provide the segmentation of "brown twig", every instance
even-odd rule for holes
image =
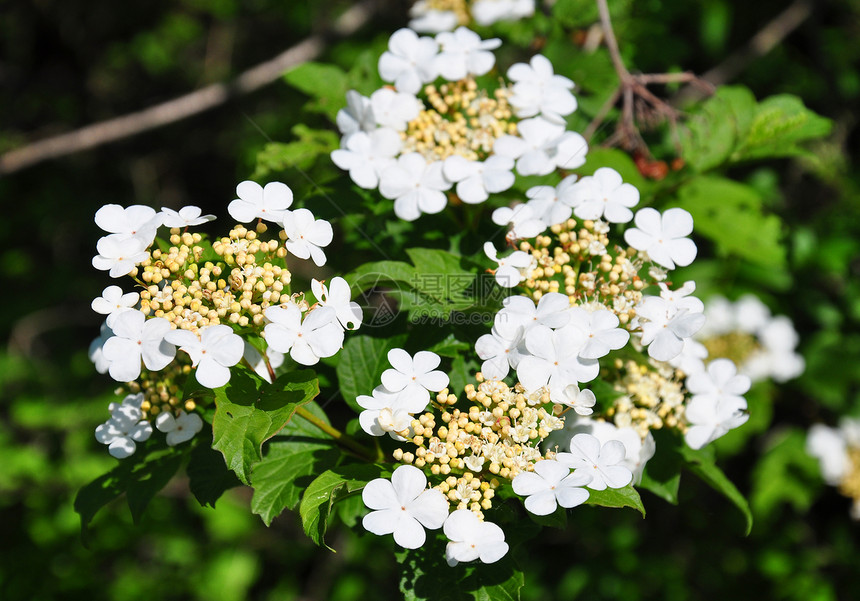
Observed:
[[[256,90],[279,79],[283,72],[290,68],[315,58],[324,50],[327,40],[333,37],[341,38],[350,35],[367,23],[376,11],[376,0],[366,0],[345,11],[326,31],[314,34],[275,57],[243,72],[232,81],[213,84],[179,97],[136,112],[86,126],[77,130],[31,143],[0,155],[0,175],[12,173],[47,160],[94,148],[181,120],[221,105],[230,99]]]

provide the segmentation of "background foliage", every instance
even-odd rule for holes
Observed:
[[[294,512],[275,518],[246,486],[235,487],[205,508],[188,491],[185,467],[136,522],[120,498],[94,517],[83,546],[73,501],[76,490],[117,464],[93,438],[93,428],[105,419],[112,383],[93,372],[85,352],[100,323],[88,304],[106,284],[89,264],[97,234],[91,215],[103,204],[198,205],[222,217],[236,182],[251,176],[284,180],[324,218],[339,216],[320,190],[339,200],[349,215],[335,239],[357,256],[372,257],[375,243],[407,262],[403,248],[417,246],[385,212],[364,211],[332,168],[308,158],[338,143],[327,121],[349,87],[377,87],[369,76],[390,32],[405,23],[405,4],[393,3],[356,36],[331,46],[323,59],[339,68],[304,66],[273,86],[171,126],[1,178],[0,273],[10,287],[0,326],[6,344],[0,353],[0,599],[363,599],[397,591],[402,577],[412,579],[418,598],[437,598],[420,581],[431,557],[393,555],[391,541],[352,534],[356,515],[345,503],[343,526],[328,531],[325,540],[337,553],[312,545]],[[853,0],[817,3],[810,17],[776,49],[747,63],[729,87],[689,112],[684,169],[656,182],[638,176],[637,184],[654,187],[660,203],[679,202],[695,215],[701,248],[715,259],[699,262],[690,276],[732,296],[754,289],[776,312],[791,316],[800,332],[808,370],[801,379],[752,396],[752,422],[717,445],[728,475],[751,500],[756,525],[746,538],[742,518],[724,498],[684,473],[678,507],[643,492],[648,519],[631,510],[577,509],[565,531],[546,530],[547,540],[513,548],[512,558],[528,575],[522,598],[669,599],[849,599],[860,559],[860,532],[848,517],[848,501],[820,483],[815,463],[803,453],[804,431],[815,420],[832,424],[839,414],[860,414],[860,302],[858,136],[853,108],[860,100],[859,48],[860,4]],[[122,3],[43,0],[0,4],[0,151],[158,102],[237,73],[276,54],[321,26],[348,3],[295,3],[237,0]],[[625,62],[644,72],[705,71],[725,60],[786,5],[782,2],[648,0],[610,3]],[[497,31],[527,48],[538,34],[546,34],[545,52],[582,90],[579,129],[585,126],[617,82],[605,51],[570,58],[571,42],[597,17],[589,0],[558,0],[552,19],[539,17],[530,25],[500,25]],[[657,159],[670,162],[679,155],[671,136],[661,129],[647,138]],[[803,153],[792,142],[825,133],[825,124],[784,93],[801,97],[805,106],[834,122],[829,134]],[[627,180],[637,177],[632,161],[612,150],[591,153],[617,166]],[[452,571],[452,598],[473,587],[468,570]],[[425,240],[427,246],[477,248],[479,239]],[[728,223],[709,218],[708,203],[734,207]],[[427,218],[427,230],[462,231],[462,227]],[[322,381],[321,404],[333,397],[329,382]],[[361,230],[385,232],[372,242],[360,236]],[[770,149],[759,142],[776,136],[780,143]],[[248,509],[259,508],[270,528]]]

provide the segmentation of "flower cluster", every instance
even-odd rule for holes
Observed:
[[[754,382],[767,379],[783,382],[793,379],[802,373],[805,366],[803,358],[795,350],[799,341],[798,336],[789,318],[782,316],[772,316],[770,310],[754,295],[748,294],[733,302],[721,297],[712,297],[704,308],[708,323],[696,335],[692,352],[703,356],[731,358],[738,366],[738,371],[747,376]]]
[[[417,0],[410,9],[410,28],[416,31],[426,33],[437,33],[454,30],[458,26],[469,25],[473,22],[482,26],[487,26],[499,21],[509,21],[531,16],[535,9],[535,0]]]
[[[452,32],[440,32],[435,38],[419,37],[413,29],[401,29],[390,37],[388,49],[379,59],[379,72],[384,81],[393,83],[365,97],[352,90],[347,95],[347,107],[338,112],[337,123],[342,135],[341,148],[331,153],[334,164],[347,171],[357,186],[379,190],[383,197],[394,201],[394,211],[399,218],[412,221],[424,213],[439,213],[447,205],[452,187],[459,201],[472,204],[484,202],[492,194],[505,191],[514,184],[515,172],[521,175],[546,175],[558,168],[574,169],[584,163],[587,145],[582,135],[566,130],[564,118],[576,109],[577,103],[571,91],[574,84],[569,79],[555,74],[550,61],[541,55],[534,55],[529,63],[516,63],[507,72],[507,78],[491,91],[481,87],[475,79],[490,72],[496,66],[492,50],[502,43],[497,39],[484,40],[463,26]]]
[[[248,180],[237,185],[237,196],[227,210],[238,222],[227,235],[209,244],[205,236],[187,229],[215,219],[195,207],[157,212],[149,207],[108,205],[96,212],[96,223],[109,234],[99,240],[93,265],[116,278],[127,275],[135,282],[136,290],[126,293],[117,285],[108,286],[91,304],[94,311],[106,316],[100,337],[90,346],[90,356],[99,371],[122,383],[128,395],[121,404],[111,404],[111,419],[97,429],[96,436],[116,458],[132,455],[136,443],[149,439],[154,427],[165,434],[170,447],[190,439],[203,428],[195,400],[181,397],[185,381],[192,373],[201,386],[212,389],[228,384],[232,368],[243,361],[269,382],[287,354],[297,363],[310,366],[341,349],[345,330],[359,328],[362,316],[357,304],[351,302],[347,283],[335,276],[328,285],[313,279],[311,291],[316,302],[310,304],[303,293],[290,292],[291,275],[284,260],[288,254],[324,265],[324,248],[333,238],[332,226],[306,209],[289,210],[294,195],[284,183],[272,182],[263,187]],[[267,221],[282,226],[276,238],[266,239]],[[167,240],[155,242],[160,227],[170,228]],[[256,221],[252,229],[241,224]]]
[[[820,424],[813,425],[809,432],[806,443],[806,451],[818,460],[823,478],[828,485],[838,487],[840,493],[852,500],[851,517],[856,520],[860,520],[860,419],[846,417],[841,420],[837,429]]]

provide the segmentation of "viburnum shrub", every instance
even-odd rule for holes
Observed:
[[[523,580],[508,552],[529,543],[520,522],[531,519],[537,527],[564,524],[580,504],[645,511],[639,489],[677,503],[680,470],[685,468],[728,497],[751,521],[747,502],[717,466],[711,443],[747,422],[751,378],[791,379],[803,368],[793,327],[751,296],[735,318],[725,298],[706,305],[694,294],[702,282],[676,273],[697,261],[696,203],[689,196],[706,176],[679,183],[682,202],[658,210],[655,188],[603,150],[594,160],[584,136],[570,127],[577,109],[576,85],[539,52],[502,69],[493,53],[503,42],[462,27],[430,37],[406,28],[395,31],[377,62],[380,85],[365,95],[350,89],[330,114],[342,134],[338,148],[317,149],[314,160],[333,162],[328,179],[352,180],[349,195],[363,203],[359,222],[346,212],[331,222],[293,205],[293,188],[282,182],[241,181],[227,209],[232,225],[215,238],[198,231],[215,218],[192,206],[174,210],[106,205],[94,217],[104,232],[92,264],[114,280],[91,305],[106,321],[89,351],[97,370],[119,382],[118,395],[96,436],[121,463],[111,474],[83,489],[75,502],[86,526],[101,505],[125,491],[135,516],[184,462],[193,494],[205,505],[239,482],[254,488],[251,509],[268,524],[285,509],[299,512],[306,534],[318,544],[337,518],[410,550],[401,560],[503,565],[502,586],[517,590]],[[355,265],[349,243],[379,249],[379,260]],[[701,163],[701,126],[691,128],[691,164]],[[735,234],[718,231],[705,215],[706,237],[718,245]],[[446,226],[428,234],[422,221],[447,218]],[[713,187],[731,192],[733,183],[711,175]],[[422,2],[413,14],[426,17],[434,2]],[[408,238],[440,244],[402,248]],[[331,133],[306,131],[307,139],[329,140]],[[476,21],[484,8],[474,1],[469,5]],[[322,386],[333,394],[316,402]]]

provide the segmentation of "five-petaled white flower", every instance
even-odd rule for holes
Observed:
[[[212,389],[224,386],[230,379],[230,367],[234,366],[242,359],[244,351],[244,343],[241,337],[235,334],[230,326],[218,324],[208,326],[201,329],[198,334],[187,330],[171,330],[165,334],[165,340],[177,346],[188,354],[192,361],[192,366],[196,367],[196,379],[201,385]]]
[[[287,238],[284,245],[290,253],[301,259],[311,258],[318,267],[324,265],[326,261],[326,256],[322,248],[330,244],[333,238],[333,232],[331,224],[327,221],[322,219],[315,219],[311,211],[307,209],[301,208],[294,211],[285,211],[282,222]]]
[[[162,225],[171,228],[182,228],[200,225],[215,219],[215,215],[202,215],[202,210],[196,206],[186,206],[177,211],[166,207],[162,207],[161,212]]]
[[[203,421],[198,414],[193,412],[187,414],[184,410],[180,410],[179,415],[175,417],[170,411],[161,412],[156,419],[156,428],[160,431],[167,434],[166,441],[169,446],[175,446],[191,439],[202,429]]]
[[[228,206],[228,213],[235,219],[241,223],[247,223],[256,219],[260,219],[272,222],[280,222],[293,200],[293,193],[287,185],[280,182],[269,182],[264,188],[254,181],[246,180],[237,185],[236,192],[239,198],[233,200]]]
[[[319,306],[308,312],[302,320],[302,311],[296,303],[291,302],[284,306],[271,306],[265,310],[264,315],[271,322],[264,327],[264,334],[268,345],[282,353],[289,352],[292,359],[303,365],[315,365],[321,358],[333,356],[343,346],[344,330],[337,321],[336,310],[330,307]]]
[[[497,252],[494,246],[491,242],[484,243],[484,251],[488,258],[497,263],[498,267],[495,271],[495,279],[500,286],[507,288],[513,288],[526,278],[525,274],[536,262],[532,255],[524,251],[517,250],[506,257],[498,258]]]
[[[660,361],[670,361],[679,355],[684,347],[684,341],[692,336],[704,325],[706,318],[698,307],[701,302],[694,297],[685,297],[684,306],[680,306],[661,297],[645,296],[636,307],[637,321],[642,330],[641,342],[648,347],[649,356]]]
[[[524,328],[520,325],[513,328],[506,328],[502,327],[501,331],[494,326],[490,334],[485,334],[478,338],[475,344],[475,351],[483,361],[481,370],[484,378],[492,380],[500,380],[507,376],[510,366],[515,366],[519,358],[518,347],[522,341]],[[508,334],[510,338],[506,338],[504,334]]]
[[[405,397],[412,399],[428,399],[429,392],[438,392],[448,386],[449,380],[448,375],[441,371],[434,369],[440,365],[441,358],[436,354],[430,351],[420,351],[413,356],[403,349],[395,348],[389,351],[387,356],[392,368],[385,370],[381,377],[383,387],[392,392],[402,392]]]
[[[599,365],[597,359],[586,359],[581,357],[580,353],[585,344],[585,338],[580,330],[566,326],[555,331],[543,325],[538,324],[529,329],[525,337],[525,344],[530,355],[522,357],[517,366],[517,376],[527,391],[532,392],[548,385],[553,400],[561,398],[562,392],[568,385],[593,380],[599,374]]]
[[[409,221],[415,221],[422,213],[435,214],[443,210],[448,202],[444,191],[450,188],[451,184],[443,175],[443,163],[439,161],[429,162],[420,154],[415,152],[402,155],[397,159],[397,164],[389,168],[382,174],[379,185],[379,192],[386,198],[394,200],[394,212],[399,218]]]
[[[115,316],[122,312],[130,310],[136,305],[139,299],[139,295],[137,292],[123,293],[122,289],[118,286],[113,285],[105,288],[102,293],[102,296],[98,297],[92,301],[91,306],[94,311],[100,314],[107,315],[106,320],[107,325],[110,326]]]
[[[510,103],[516,110],[517,116],[521,118],[540,116],[555,123],[564,124],[563,116],[570,114],[577,109],[576,99],[570,91],[575,85],[569,78],[554,74],[552,63],[545,57],[539,54],[532,57],[529,64],[519,63],[512,65],[507,72],[508,78],[514,82],[512,89],[513,93],[509,99]]]
[[[111,418],[96,428],[95,437],[100,443],[108,445],[108,451],[115,458],[122,459],[132,455],[136,449],[136,442],[146,441],[151,435],[153,426],[147,421],[142,419],[142,412],[140,408],[143,398],[143,393],[129,395],[120,403],[110,403]]]
[[[175,358],[176,347],[164,339],[166,333],[171,330],[171,322],[164,318],[155,318],[147,319],[140,311],[127,311],[116,316],[111,326],[114,335],[104,343],[103,354],[106,360],[110,361],[109,373],[116,381],[127,382],[135,380],[140,375],[141,359],[148,370],[159,371],[168,365]]]
[[[571,473],[570,468],[557,461],[546,459],[535,463],[533,472],[521,472],[513,479],[512,484],[513,489],[516,494],[527,497],[524,503],[527,510],[536,515],[548,515],[554,512],[559,505],[565,508],[572,508],[585,502],[589,496],[589,492],[582,487],[590,483],[591,477],[588,473]]]
[[[92,264],[97,270],[108,271],[111,278],[118,278],[124,276],[131,272],[137,264],[143,262],[149,256],[145,249],[148,245],[145,240],[137,237],[124,237],[116,235],[112,235],[99,238],[96,249],[99,254],[93,257]]]
[[[450,514],[443,525],[443,532],[449,540],[446,547],[446,561],[452,567],[461,562],[469,562],[478,559],[484,563],[493,563],[499,560],[507,553],[509,546],[505,541],[504,532],[497,524],[480,520],[470,509],[458,509]]]
[[[348,283],[341,277],[335,276],[328,287],[316,279],[311,280],[311,290],[321,306],[327,306],[335,309],[337,320],[344,329],[353,330],[359,329],[362,319],[361,307],[355,302],[351,302],[351,292]]]
[[[672,208],[661,214],[650,206],[637,211],[634,220],[636,227],[625,231],[624,239],[634,249],[646,252],[652,261],[668,269],[690,265],[696,257],[697,248],[694,242],[687,237],[693,230],[693,220],[691,214],[680,208]]]
[[[362,492],[362,501],[372,511],[363,518],[362,524],[365,529],[377,535],[393,534],[395,542],[404,548],[413,549],[421,547],[427,538],[424,529],[437,529],[442,527],[448,515],[448,502],[442,492],[432,488],[428,489],[426,476],[420,469],[409,465],[401,465],[393,473],[390,481],[383,478],[374,479],[367,484]]]
[[[416,118],[422,108],[422,104],[414,95],[403,92],[399,92],[384,87],[374,91],[369,100],[373,116],[377,125],[391,128],[397,131],[405,131],[409,122]]]
[[[407,28],[403,28],[393,33],[389,40],[388,50],[381,55],[378,64],[379,74],[384,81],[393,82],[396,89],[401,92],[416,94],[421,90],[423,84],[431,82],[437,77],[438,73],[435,60],[438,50],[438,43],[430,37],[420,37],[413,31]]]
[[[515,240],[535,237],[547,228],[547,224],[541,220],[530,205],[522,203],[512,207],[501,207],[495,210],[492,214],[492,221],[498,225],[510,225],[511,229],[506,236],[508,240]]]
[[[108,204],[100,208],[95,215],[95,222],[103,230],[111,234],[110,238],[121,240],[133,237],[140,239],[143,243],[144,248],[150,245],[155,237],[157,229],[161,224],[161,217],[153,208],[142,205],[133,205],[126,208],[116,204]]]
[[[578,133],[566,131],[564,125],[551,122],[541,117],[535,117],[518,122],[518,136],[507,134],[497,138],[493,148],[495,154],[516,159],[516,169],[522,175],[546,175],[558,168],[573,169],[582,166],[585,162],[588,146],[584,138]]]
[[[629,339],[629,332],[619,327],[619,320],[615,313],[604,308],[599,308],[593,311],[589,311],[581,306],[569,309],[570,321],[568,326],[576,328],[584,334],[585,344],[580,352],[580,357],[587,359],[598,359],[608,354],[612,350],[618,350],[625,346]]]
[[[353,90],[349,90],[346,94],[346,98],[347,106],[339,110],[336,116],[336,124],[341,133],[345,136],[361,131],[367,132],[372,131],[378,126],[370,103],[370,99]]]
[[[585,433],[580,433],[573,436],[570,442],[570,453],[558,453],[556,457],[557,461],[575,470],[575,473],[590,474],[591,479],[587,486],[594,490],[603,490],[607,488],[621,488],[629,484],[632,480],[632,471],[624,466],[626,452],[624,444],[618,440],[609,440],[602,445],[596,437]]]
[[[584,389],[580,390],[576,384],[568,384],[562,391],[558,398],[560,403],[569,407],[573,408],[576,413],[581,416],[587,416],[593,413],[593,408],[596,402],[596,398],[593,392],[588,389]]]
[[[406,440],[399,433],[410,430],[412,415],[425,409],[428,401],[427,397],[415,396],[398,392],[391,392],[383,386],[378,386],[372,391],[372,395],[359,395],[355,400],[364,410],[359,415],[359,423],[364,431],[373,436],[383,436],[386,432],[394,439],[400,441]]]
[[[620,174],[613,169],[604,167],[596,170],[593,175],[584,177],[575,184],[573,191],[574,214],[581,219],[588,219],[593,220],[602,218],[611,223],[626,223],[633,219],[633,213],[630,209],[639,203],[639,192],[632,184],[624,183]]]
[[[574,192],[577,180],[575,175],[566,176],[556,187],[543,185],[533,187],[526,191],[526,195],[529,200],[527,204],[538,218],[549,226],[563,223],[570,218],[574,204]]]

